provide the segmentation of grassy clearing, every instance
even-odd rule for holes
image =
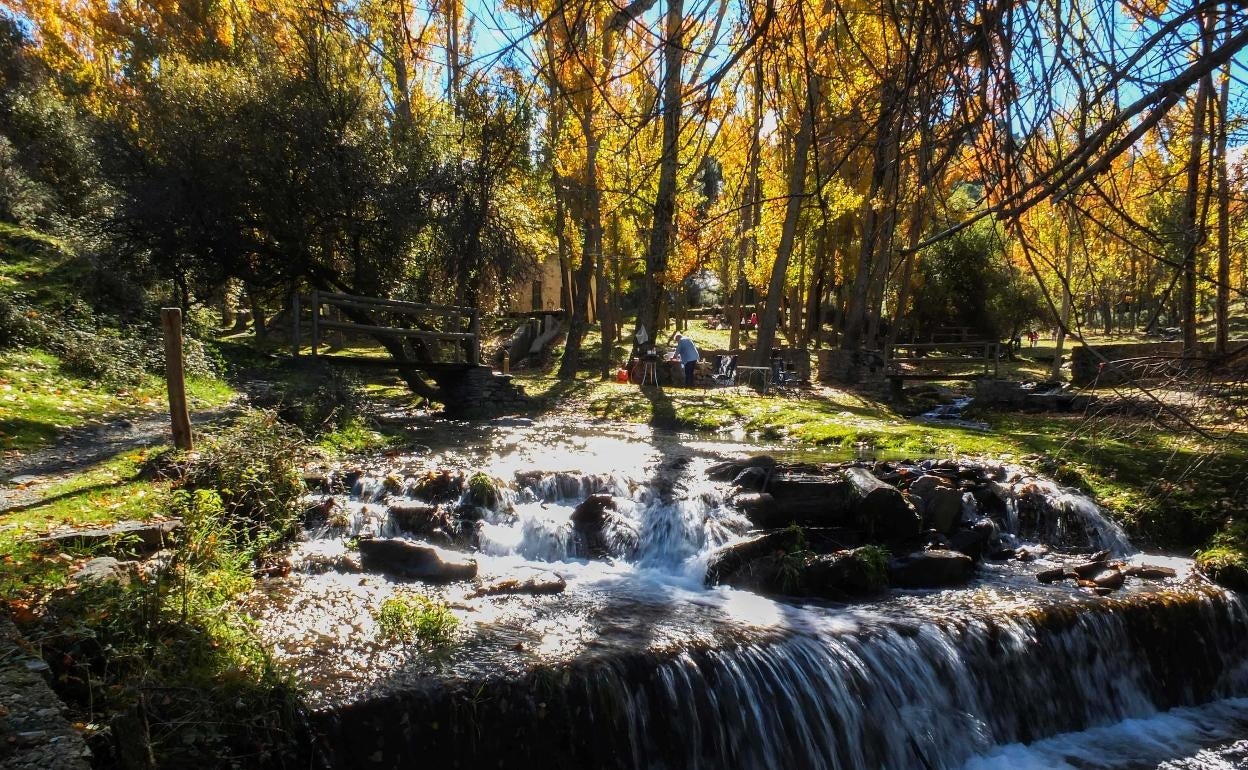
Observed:
[[[62,430],[108,419],[158,413],[168,408],[164,381],[148,375],[136,386],[128,388],[111,386],[66,372],[56,357],[41,351],[0,351],[0,450],[29,450],[48,445]],[[187,380],[188,402],[192,410],[212,408],[228,403],[236,393],[226,382],[210,378],[192,377]]]

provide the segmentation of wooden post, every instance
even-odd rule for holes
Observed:
[[[185,392],[182,343],[182,323],[181,308],[161,308],[161,320],[164,337],[166,360],[166,373],[173,438],[175,447],[180,450],[189,451],[193,448],[191,427]]]
[[[312,319],[311,326],[311,357],[316,358],[318,354],[318,350],[320,333],[320,325],[319,323],[321,308],[319,293],[319,289],[313,289],[312,293],[311,302]]]
[[[473,336],[471,342],[469,365],[478,366],[480,362],[480,317],[478,309],[472,309],[470,319],[469,331]]]
[[[292,358],[299,358],[301,342],[300,335],[301,331],[300,326],[301,319],[300,296],[297,288],[292,292],[291,307],[292,328],[291,332]]]

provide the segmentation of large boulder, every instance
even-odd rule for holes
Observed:
[[[614,556],[631,559],[635,554],[639,541],[638,533],[631,523],[624,517],[614,512],[615,502],[610,494],[600,493],[589,496],[576,507],[570,517],[573,534],[573,551],[577,556],[589,558],[608,558]]]
[[[947,533],[954,531],[961,517],[962,509],[962,494],[959,490],[945,486],[935,486],[921,496],[923,519],[925,525],[940,532]]]
[[[391,502],[387,509],[387,513],[397,528],[408,533],[420,535],[425,534],[435,527],[442,523],[438,507],[434,504],[412,499],[401,499]]]
[[[477,575],[477,561],[455,554],[448,554],[436,548],[406,540],[395,539],[363,539],[359,541],[361,564],[365,570],[405,578],[440,583],[472,579]]]
[[[929,550],[912,553],[907,556],[893,559],[888,566],[888,581],[893,587],[914,588],[930,588],[965,584],[974,573],[974,561],[965,554],[950,550]]]
[[[844,470],[844,479],[848,482],[850,504],[859,527],[872,539],[881,542],[892,542],[915,537],[922,531],[922,520],[918,513],[897,488],[880,480],[864,468],[851,467]]]

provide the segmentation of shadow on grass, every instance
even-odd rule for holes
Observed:
[[[0,510],[0,518],[9,515],[26,512],[54,504],[61,501],[82,495],[87,495],[127,484],[137,480],[137,476],[132,478],[117,479],[111,482],[96,484],[66,491],[52,496],[13,506]]]

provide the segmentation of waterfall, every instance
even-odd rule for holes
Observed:
[[[494,767],[711,768],[780,769],[787,768],[958,768],[1001,747],[1130,720],[1153,719],[1163,710],[1248,694],[1248,615],[1235,597],[1212,590],[1195,590],[987,617],[926,621],[902,618],[866,620],[856,629],[821,633],[791,632],[720,648],[689,647],[669,653],[641,652],[604,659],[590,659],[520,678],[499,678],[405,691],[324,711],[319,717],[326,767],[352,756],[378,756],[380,766],[398,767],[416,756],[425,764]]]

